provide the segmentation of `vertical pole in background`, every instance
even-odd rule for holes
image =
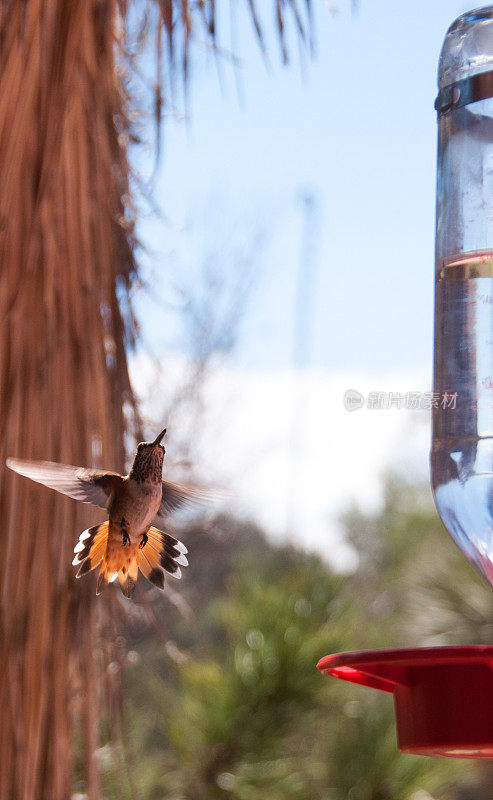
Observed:
[[[292,357],[293,384],[292,389],[292,417],[288,457],[287,515],[286,530],[291,539],[300,531],[301,520],[297,519],[296,500],[302,472],[300,468],[300,426],[306,405],[302,386],[299,380],[303,378],[302,373],[310,363],[312,352],[313,327],[317,282],[317,253],[319,218],[319,206],[315,192],[311,189],[305,189],[298,194],[298,202],[302,217],[301,241],[294,304],[293,344]]]

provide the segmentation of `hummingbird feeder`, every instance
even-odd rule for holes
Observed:
[[[439,91],[435,104],[438,117],[438,151],[436,241],[434,398],[432,417],[431,479],[436,507],[444,524],[460,549],[481,575],[493,586],[493,5],[461,15],[448,29],[441,52],[438,77]],[[331,655],[321,659],[317,667],[325,674],[392,693],[394,697],[399,747],[403,752],[435,756],[493,758],[493,646],[466,646],[356,652]]]

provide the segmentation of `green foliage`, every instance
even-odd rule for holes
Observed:
[[[411,798],[418,792],[441,795],[450,782],[450,777],[460,774],[461,769],[458,763],[448,761],[400,754],[397,745],[392,698],[356,685],[339,686],[339,703],[336,715],[337,723],[329,734],[328,753],[328,776],[336,798],[348,798],[352,800],[378,800]]]
[[[337,583],[327,572],[300,557],[295,568],[287,569],[274,584],[257,573],[249,571],[232,579],[228,595],[212,603],[208,610],[215,624],[226,636],[225,648],[216,661],[207,660],[193,661],[182,669],[183,696],[173,719],[171,738],[184,758],[196,760],[200,752],[201,771],[208,775],[235,761],[238,755],[246,752],[257,758],[275,758],[278,742],[288,725],[295,723],[297,716],[313,703],[320,686],[319,676],[314,667],[321,651],[337,648],[343,642],[337,625],[331,626],[326,607],[334,599]],[[214,754],[212,762],[210,756],[211,743]]]

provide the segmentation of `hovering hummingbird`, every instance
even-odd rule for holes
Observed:
[[[165,449],[161,442],[166,432],[165,428],[153,442],[143,442],[138,445],[130,473],[126,476],[115,473],[48,462],[24,461],[8,457],[6,464],[11,470],[75,499],[108,509],[109,520],[83,531],[74,549],[75,557],[72,564],[80,567],[75,577],[79,578],[100,565],[96,594],[100,594],[106,584],[118,579],[123,594],[129,598],[134,591],[139,569],[148,580],[160,589],[164,589],[164,572],[181,579],[180,566],[187,566],[187,548],[174,537],[152,525],[154,521],[161,525],[169,513],[181,507],[205,505],[210,498],[207,493],[199,489],[163,480],[162,473]]]

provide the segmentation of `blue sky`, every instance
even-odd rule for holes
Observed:
[[[436,142],[435,96],[437,59],[446,28],[469,5],[451,0],[400,2],[393,0],[361,0],[358,13],[351,13],[349,0],[338,0],[338,12],[332,15],[324,2],[315,3],[317,48],[314,60],[300,66],[297,46],[292,47],[293,61],[286,69],[280,66],[275,37],[270,34],[272,67],[265,68],[246,13],[238,14],[241,95],[239,99],[232,68],[224,64],[222,81],[211,58],[197,56],[190,92],[190,121],[171,121],[165,126],[163,156],[155,186],[155,196],[167,219],[147,218],[140,223],[139,235],[152,252],[152,282],[158,295],[170,300],[170,283],[178,274],[193,283],[205,250],[223,251],[225,273],[235,271],[235,256],[264,228],[267,242],[254,260],[254,281],[234,358],[242,366],[270,370],[289,366],[292,356],[295,289],[300,259],[302,223],[299,194],[308,189],[317,199],[318,209],[315,240],[316,264],[310,320],[312,340],[305,353],[307,363],[331,371],[391,372],[408,368],[429,370],[431,379],[432,345],[434,216]],[[137,304],[147,340],[158,350],[185,347],[179,324],[166,307],[142,297]]]
[[[149,252],[141,261],[152,291],[136,298],[145,341],[162,361],[161,377],[142,351],[131,363],[136,384],[149,394],[145,405],[150,431],[158,419],[178,436],[192,434],[198,478],[230,488],[236,510],[260,522],[272,536],[293,536],[346,566],[348,554],[340,540],[340,514],[353,502],[370,511],[383,502],[384,472],[399,470],[410,479],[427,479],[430,433],[428,412],[364,409],[351,414],[342,407],[344,390],[426,391],[432,382],[436,140],[435,100],[437,61],[448,25],[469,6],[452,0],[401,2],[361,0],[358,13],[352,14],[349,0],[339,0],[339,12],[333,16],[325,3],[315,0],[317,51],[314,61],[301,67],[294,44],[292,65],[281,67],[273,35],[270,69],[263,62],[245,9],[238,17],[241,96],[239,100],[233,70],[224,66],[221,82],[212,58],[197,53],[190,91],[190,121],[169,121],[164,130],[162,159],[153,193],[164,215],[143,217],[138,231]],[[182,385],[189,342],[183,316],[176,312],[178,283],[200,300],[204,286],[203,263],[213,261],[225,286],[233,286],[241,263],[252,255],[252,287],[238,327],[238,342],[228,361],[212,371],[198,406],[199,421],[173,405],[176,388]],[[303,357],[304,371],[292,372],[296,293],[303,228],[300,194],[309,191],[317,202]],[[179,449],[170,441],[170,472]],[[138,165],[150,169],[141,152]],[[263,0],[261,7],[271,9],[271,0]],[[263,247],[253,246],[263,236]]]

